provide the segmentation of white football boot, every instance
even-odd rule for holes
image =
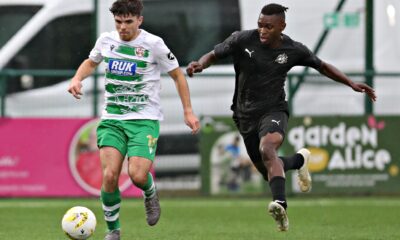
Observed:
[[[289,222],[286,211],[283,206],[282,206],[278,203],[274,201],[273,201],[269,203],[268,207],[268,211],[271,216],[272,216],[276,223],[279,231],[288,231],[289,227]]]
[[[310,157],[310,152],[308,149],[304,148],[301,148],[297,153],[302,155],[304,160],[304,162],[303,166],[299,169],[297,170],[298,176],[298,183],[301,191],[304,192],[310,192],[312,187],[312,181],[311,176],[308,170],[308,164]]]

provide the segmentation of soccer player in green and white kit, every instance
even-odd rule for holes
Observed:
[[[106,64],[105,83],[105,104],[101,121],[97,129],[97,135],[103,174],[101,197],[105,218],[108,229],[105,240],[120,240],[120,228],[119,215],[121,196],[118,187],[118,182],[124,158],[128,155],[128,173],[133,183],[144,191],[147,224],[152,225],[156,224],[160,216],[160,207],[153,178],[150,171],[155,155],[159,133],[159,121],[163,119],[160,103],[160,71],[167,72],[175,82],[183,107],[185,123],[190,127],[193,133],[197,133],[199,129],[199,122],[192,110],[188,85],[183,73],[179,67],[178,62],[161,38],[139,28],[143,20],[141,13],[143,6],[141,0],[118,0],[113,3],[110,10],[114,16],[116,31],[103,33],[98,39],[88,58],[79,67],[69,86],[68,90],[75,98],[80,99],[82,92],[82,86],[81,81],[93,73],[95,69],[103,60]]]

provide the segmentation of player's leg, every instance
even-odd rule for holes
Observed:
[[[284,171],[286,172],[290,170],[297,170],[298,185],[299,185],[301,191],[304,192],[309,192],[311,189],[312,185],[312,181],[311,176],[308,170],[308,164],[310,156],[310,152],[307,148],[302,148],[295,154],[289,157],[287,157],[279,156],[279,157],[282,161],[284,165]]]
[[[284,139],[285,134],[287,125],[287,114],[283,112],[276,112],[264,116],[260,119],[259,130],[260,143],[259,148],[260,153],[263,161],[266,167],[268,174],[268,178],[271,190],[273,196],[273,200],[278,200],[285,209],[287,206],[285,194],[285,177],[284,164],[282,160],[278,158],[277,151],[281,145]]]
[[[259,148],[262,159],[266,167],[268,175],[268,179],[271,191],[274,200],[269,204],[268,209],[269,212],[276,222],[279,230],[282,231],[288,231],[289,223],[286,212],[287,204],[285,190],[285,181],[286,183],[283,161],[277,156],[277,151],[283,142],[287,125],[287,114],[283,112],[278,112],[263,116],[260,121],[259,130],[260,143]]]
[[[270,181],[270,186],[273,198],[277,200],[282,198],[278,196],[283,196],[283,201],[281,203],[271,202],[268,207],[268,210],[276,222],[279,229],[280,230],[284,231],[288,229],[288,220],[285,209],[279,204],[285,203],[286,206],[285,191],[285,178],[283,177],[274,179],[269,178],[269,176],[274,176],[275,173],[270,174],[267,169],[267,165],[264,161],[262,154],[260,140],[260,133],[263,135],[274,129],[270,126],[263,124],[263,121],[257,122],[253,120],[246,120],[234,119],[237,126],[240,132],[243,137],[247,152],[250,158],[254,165],[264,178],[266,182],[267,181],[272,180],[272,185]],[[284,176],[283,165],[282,161],[276,157],[276,152],[275,154],[276,161],[278,164],[278,170],[280,167],[279,175]],[[277,147],[275,147],[273,152],[275,152]],[[269,123],[271,119],[267,121]]]
[[[297,153],[291,156],[279,156],[283,163],[285,173],[286,172],[292,170],[296,170],[300,169],[303,165],[304,164],[304,160],[303,156],[299,153]]]
[[[249,156],[253,164],[261,175],[262,175],[265,181],[268,181],[268,174],[267,169],[263,161],[259,150],[260,140],[258,136],[258,133],[254,132],[254,133],[246,135],[243,135],[243,138],[247,153]]]
[[[103,180],[101,194],[101,198],[104,215],[108,230],[105,240],[119,240],[120,234],[120,226],[119,215],[121,200],[121,196],[118,185],[118,181],[120,173],[122,168],[123,158],[122,154],[116,149],[112,147],[102,147],[100,150],[100,158],[102,163],[103,175]]]
[[[161,211],[155,185],[153,179],[152,175],[150,171],[153,162],[148,159],[140,157],[129,157],[129,163],[128,172],[131,179],[134,184],[143,191],[144,201],[146,212],[146,217],[147,223],[151,226],[155,225],[159,221]]]
[[[129,138],[128,151],[129,160],[128,169],[128,173],[133,183],[143,191],[144,200],[146,211],[146,217],[147,223],[151,226],[155,225],[159,220],[161,211],[154,181],[152,174],[150,172],[155,156],[159,134],[159,122],[152,120],[131,120],[125,122],[125,129]]]
[[[101,195],[102,206],[108,230],[108,232],[105,239],[110,240],[118,240],[120,233],[120,225],[119,216],[121,197],[118,186],[118,182],[125,154],[126,154],[126,137],[120,129],[121,121],[111,120],[102,120],[97,129],[98,145],[100,149],[100,158],[102,166],[103,177]]]
[[[284,167],[282,161],[278,158],[277,154],[277,150],[283,141],[283,137],[280,133],[274,132],[276,133],[268,133],[260,139],[260,151],[262,159],[266,167],[268,175],[268,179],[274,201],[278,200],[277,201],[286,209],[287,206],[285,194],[285,178]]]
[[[262,175],[265,181],[268,181],[268,173],[266,165],[263,161],[261,156],[259,147],[260,145],[260,140],[257,133],[253,134],[244,135],[243,137],[247,152],[250,158],[254,165],[257,169]],[[269,204],[268,209],[269,213],[272,215],[277,224],[279,230],[283,230],[283,231],[288,229],[288,220],[285,209],[279,204],[273,201]],[[275,180],[273,180],[274,184],[270,185],[271,191],[273,193],[274,199],[278,198],[277,193]],[[284,183],[282,189],[284,194]],[[272,191],[272,186],[275,188]]]

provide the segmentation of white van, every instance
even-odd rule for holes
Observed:
[[[114,29],[112,15],[108,10],[114,0],[97,0],[98,22],[94,25],[95,0],[0,0],[0,69],[76,69],[92,48],[96,37],[93,33],[95,25],[98,33]],[[255,28],[259,11],[266,1],[258,0],[144,0],[144,19],[143,28],[162,37],[177,57],[183,67],[212,49],[214,45],[224,39],[236,30]],[[66,93],[67,84],[66,77],[50,77],[31,76],[27,73],[21,77],[10,78],[7,82],[6,116],[15,117],[33,116],[44,117],[54,116],[75,117],[90,117],[92,113],[93,82],[88,79],[84,83],[85,97],[78,103]],[[358,14],[359,24],[350,28],[340,26],[332,30],[318,54],[321,58],[333,64],[345,72],[364,72],[365,0],[352,0],[345,3],[341,12]],[[363,114],[364,98],[343,86],[321,77],[313,77],[299,90],[294,103],[294,114]],[[189,81],[194,109],[198,115],[231,115],[229,108],[233,94],[234,84],[233,68],[224,61],[218,66],[214,66]],[[397,71],[400,60],[400,46],[397,42],[400,38],[400,3],[395,0],[374,1],[375,25],[375,68],[378,72],[387,71]],[[296,0],[279,0],[274,1],[289,7],[287,14],[287,26],[285,33],[313,49],[324,29],[325,17],[333,12],[339,2],[335,0],[325,0],[323,5],[320,0],[300,1]],[[166,79],[163,84],[162,99],[165,116],[162,128],[166,132],[184,131],[180,103],[172,80]],[[399,99],[394,89],[399,89],[399,82],[389,78],[375,80],[379,100],[374,107],[377,114],[399,114],[400,110],[389,104]],[[100,96],[98,112],[101,112],[102,100]],[[101,82],[97,85],[102,92],[103,88]],[[354,79],[362,81],[362,76]],[[303,70],[297,67],[294,72]]]

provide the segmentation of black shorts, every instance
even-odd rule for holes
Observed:
[[[284,138],[286,133],[288,121],[288,114],[283,111],[281,112],[275,112],[269,113],[257,118],[246,119],[242,118],[236,118],[234,115],[234,120],[237,127],[242,136],[245,137],[249,135],[257,135],[259,139],[260,139],[268,133],[272,133],[277,132],[281,134]]]
[[[277,132],[281,134],[285,138],[288,122],[288,113],[281,111],[283,112],[275,112],[264,115],[256,119],[243,119],[233,118],[238,128],[240,133],[243,137],[247,152],[252,161],[258,170],[263,174],[264,178],[268,176],[259,150],[260,144],[260,139],[268,133],[272,133]]]

